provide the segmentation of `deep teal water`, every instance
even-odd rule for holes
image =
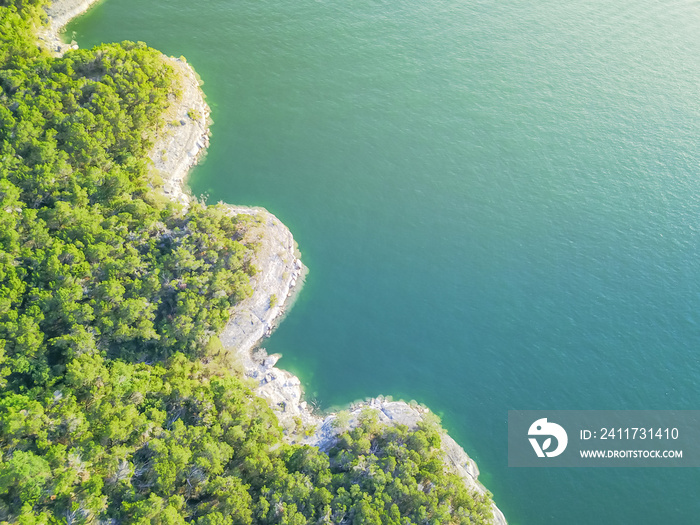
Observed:
[[[450,432],[477,460],[485,483],[512,524],[617,524],[698,523],[700,474],[696,469],[508,469],[507,464],[507,409],[699,409],[700,399],[700,189],[700,3],[664,0],[562,2],[550,0],[394,1],[296,0],[290,3],[243,0],[169,1],[108,0],[68,27],[83,47],[103,41],[143,40],[171,55],[185,55],[202,76],[215,123],[209,156],[190,178],[193,192],[209,194],[209,200],[266,206],[292,229],[311,273],[298,303],[265,347],[285,355],[280,364],[301,376],[309,396],[326,409],[380,393],[423,402],[439,413]]]

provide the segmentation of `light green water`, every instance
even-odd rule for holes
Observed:
[[[477,460],[485,483],[512,524],[616,524],[697,523],[700,473],[693,469],[508,469],[507,464],[507,409],[697,409],[699,404],[700,208],[698,141],[700,134],[700,4],[691,2],[611,0],[570,3],[545,0],[352,2],[304,0],[277,2],[208,0],[203,2],[106,0],[68,28],[83,46],[122,39],[143,40],[171,55],[185,55],[201,75],[215,122],[209,156],[190,178],[193,191],[218,201],[266,206],[292,229],[311,273],[298,303],[265,347],[285,355],[280,364],[301,376],[309,396],[326,408],[382,393],[423,402],[439,413],[450,432]]]

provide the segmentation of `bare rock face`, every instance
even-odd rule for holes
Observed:
[[[290,302],[290,298],[301,286],[306,270],[298,256],[298,252],[291,233],[276,217],[263,208],[229,206],[230,214],[252,216],[255,220],[246,233],[246,241],[255,243],[258,247],[253,261],[259,271],[251,279],[253,295],[236,305],[232,311],[229,322],[219,337],[224,347],[233,348],[243,365],[247,376],[257,383],[256,393],[267,400],[286,429],[297,430],[301,426],[315,425],[317,419],[311,414],[302,398],[301,382],[296,376],[275,367],[280,355],[268,356],[263,349],[251,351],[261,340],[270,335],[275,326],[281,319]]]
[[[232,311],[230,321],[219,337],[226,348],[235,348],[247,367],[258,364],[250,355],[251,349],[264,337],[269,336],[288,303],[287,299],[301,282],[305,269],[298,256],[295,242],[290,231],[273,214],[262,208],[231,206],[227,209],[233,215],[248,215],[254,217],[254,223],[249,227],[244,241],[257,244],[254,263],[258,270],[251,280],[253,295],[236,305]],[[275,360],[270,356],[266,362],[274,364]]]
[[[165,125],[159,134],[150,155],[154,168],[163,180],[163,192],[173,200],[187,206],[191,199],[185,191],[185,179],[192,166],[196,165],[209,144],[209,124],[210,110],[204,99],[198,78],[192,67],[182,58],[164,57],[164,61],[174,68],[181,81],[181,90],[179,98],[174,99],[164,117]]]
[[[53,31],[57,34],[72,19],[88,10],[91,5],[97,2],[97,0],[61,0],[53,2],[45,8],[50,19],[50,25]]]
[[[485,487],[478,482],[479,471],[476,464],[466,453],[463,448],[452,439],[446,432],[442,437],[442,445],[448,462],[454,469],[457,474],[464,480],[467,485],[480,493],[484,493],[486,491]],[[502,511],[492,502],[493,521],[494,525],[507,525],[506,519]]]
[[[98,0],[58,0],[51,3],[45,8],[48,20],[48,26],[44,29],[40,30],[38,34],[40,45],[55,55],[62,55],[62,53],[70,49],[78,49],[77,43],[73,42],[69,44],[64,43],[58,36],[61,31],[70,20],[88,10]]]
[[[267,400],[270,406],[276,414],[286,432],[289,442],[298,442],[298,436],[313,432],[322,421],[319,417],[313,414],[303,399],[303,392],[300,380],[292,374],[284,370],[279,369],[273,366],[279,355],[265,357],[261,362],[254,357],[251,364],[246,367],[246,374],[256,382],[256,394]],[[263,350],[260,356],[266,355]]]

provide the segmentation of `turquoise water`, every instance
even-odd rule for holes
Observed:
[[[477,459],[485,483],[512,524],[615,524],[698,523],[700,471],[687,469],[508,469],[506,423],[508,409],[699,409],[700,261],[700,165],[697,146],[700,129],[700,9],[698,2],[603,0],[576,3],[522,0],[456,2],[299,0],[293,2],[108,0],[68,27],[82,46],[123,39],[143,40],[171,55],[185,55],[202,76],[215,123],[209,156],[190,178],[193,192],[228,202],[266,206],[292,229],[311,273],[298,303],[265,347],[285,355],[280,364],[300,375],[310,397],[326,409],[380,393],[424,403],[440,414],[449,432]]]

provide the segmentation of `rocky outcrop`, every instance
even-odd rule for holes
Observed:
[[[444,433],[442,437],[442,446],[446,456],[447,462],[453,467],[455,471],[465,482],[469,486],[478,492],[483,494],[486,490],[485,487],[478,482],[479,471],[476,464],[466,453],[463,448],[452,439],[448,434]],[[494,525],[507,525],[506,519],[503,513],[493,501],[492,503],[493,521]]]
[[[317,446],[322,450],[329,450],[333,445],[338,435],[347,428],[354,428],[358,426],[360,414],[364,411],[370,410],[375,412],[380,422],[389,425],[401,424],[413,429],[423,420],[430,420],[431,414],[429,409],[414,402],[394,401],[388,398],[379,397],[371,399],[366,402],[354,404],[346,414],[342,425],[338,424],[339,415],[335,413],[329,415],[319,422],[314,433],[302,439],[305,443]],[[485,494],[488,490],[478,482],[479,471],[477,465],[455,441],[448,434],[443,432],[441,438],[443,450],[447,465],[464,480],[465,486],[480,494]],[[507,525],[504,515],[496,505],[492,502],[493,521],[494,525]]]
[[[50,22],[50,26],[52,31],[57,35],[62,28],[66,26],[70,20],[90,9],[89,8],[99,0],[61,0],[52,2],[46,9]]]
[[[74,42],[67,44],[60,39],[59,34],[71,19],[87,11],[98,0],[58,0],[49,4],[45,9],[47,13],[48,22],[47,26],[38,32],[39,40],[40,45],[53,54],[59,55],[69,49],[78,49],[78,45]]]
[[[316,429],[320,428],[324,420],[314,413],[303,398],[303,392],[300,380],[292,374],[274,366],[280,356],[279,354],[267,355],[265,350],[252,352],[250,359],[245,365],[246,375],[256,382],[256,394],[266,399],[278,418],[285,432],[288,441],[292,443],[300,442],[310,444],[315,444],[314,439]]]
[[[165,126],[160,130],[150,155],[154,168],[163,182],[162,191],[173,200],[187,206],[190,201],[190,196],[185,190],[185,179],[190,169],[199,162],[201,156],[209,145],[209,125],[210,110],[205,101],[198,77],[191,66],[182,58],[162,57],[174,69],[180,80],[180,93],[174,97],[164,116]]]
[[[257,271],[251,279],[253,295],[236,305],[232,311],[230,321],[220,336],[221,340],[225,347],[234,348],[247,364],[251,349],[263,338],[270,335],[275,324],[288,302],[288,298],[301,279],[305,270],[299,258],[296,244],[290,231],[273,214],[262,208],[254,208],[235,206],[229,206],[228,211],[233,215],[250,215],[255,219],[247,228],[243,241],[247,244],[256,246],[254,260]]]
[[[283,317],[286,308],[290,307],[295,293],[300,289],[307,270],[301,262],[297,248],[291,233],[285,225],[265,209],[231,206],[229,210],[232,214],[253,216],[255,220],[247,229],[244,240],[257,246],[254,261],[258,271],[251,279],[253,295],[235,306],[228,323],[219,337],[224,347],[234,349],[246,373],[257,385],[256,393],[267,400],[278,416],[282,425],[291,435],[295,435],[300,426],[310,427],[318,424],[318,418],[312,415],[303,399],[300,379],[288,372],[274,367],[280,355],[268,356],[264,349],[253,350],[264,338],[270,335],[276,325]]]

